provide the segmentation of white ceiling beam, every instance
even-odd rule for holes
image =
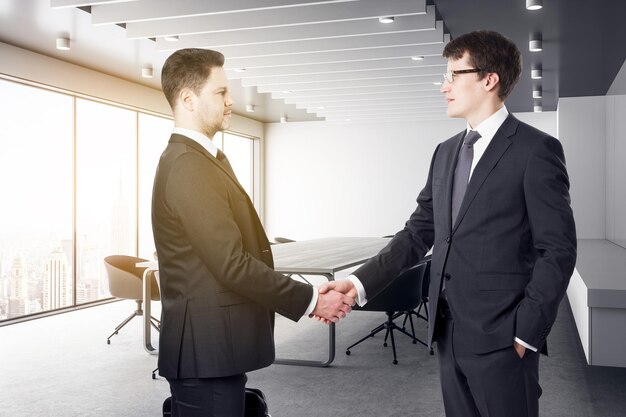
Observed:
[[[197,16],[217,15],[226,20],[230,19],[220,15],[263,10],[276,12],[286,8],[296,8],[302,6],[313,6],[321,4],[331,4],[358,1],[356,0],[247,0],[225,1],[189,0],[140,0],[130,4],[114,4],[92,7],[92,23],[96,25],[149,21]]]
[[[350,94],[344,93],[343,95],[306,97],[281,97],[286,104],[294,104],[298,106],[305,105],[308,107],[316,107],[342,103],[363,102],[376,102],[387,99],[401,100],[405,99],[418,100],[432,100],[437,99],[442,100],[444,96],[438,91],[418,91],[420,92],[402,90],[390,92],[390,90],[373,92],[371,91],[355,94],[354,92]]]
[[[170,42],[162,38],[157,38],[156,48],[160,51],[167,51],[185,48],[214,48],[238,45],[252,45],[277,42],[290,42],[304,40],[323,39],[392,33],[404,33],[436,29],[435,6],[428,6],[426,14],[404,16],[398,17],[393,24],[382,24],[375,19],[359,20],[336,22],[325,22],[317,24],[312,24],[284,27],[275,27],[235,31],[188,35],[180,37],[179,42]]]
[[[360,50],[333,51],[303,54],[275,56],[239,58],[226,55],[226,64],[231,68],[246,68],[250,66],[267,67],[302,65],[308,65],[315,66],[321,64],[340,62],[375,60],[395,58],[409,58],[415,55],[419,55],[427,57],[432,56],[441,57],[446,43],[450,40],[449,34],[445,34],[443,38],[443,43],[436,44],[401,46]]]
[[[243,86],[254,86],[282,84],[303,84],[319,82],[325,82],[355,80],[371,80],[385,78],[410,77],[416,77],[433,76],[441,78],[446,69],[442,66],[434,67],[420,67],[392,69],[332,73],[314,74],[268,77],[247,77],[240,79]]]
[[[354,116],[365,114],[370,115],[378,113],[381,114],[414,114],[419,113],[423,114],[428,113],[438,113],[445,111],[445,107],[427,107],[423,108],[409,107],[401,107],[392,108],[381,106],[376,108],[352,109],[338,111],[318,110],[315,112],[320,116],[326,117],[336,115],[356,115]]]
[[[344,117],[330,116],[325,118],[326,121],[333,122],[364,122],[379,123],[384,121],[391,122],[411,122],[420,121],[443,120],[448,120],[450,119],[445,112],[439,114],[424,114],[406,115],[404,114],[379,116],[375,115],[363,115],[348,117]]]
[[[278,12],[274,10],[260,10],[252,12],[234,13],[228,16],[217,15],[197,16],[173,19],[166,19],[157,21],[133,22],[126,21],[127,37],[132,39],[136,38],[161,37],[169,35],[182,35],[224,31],[230,31],[281,26],[293,26],[326,22],[366,19],[377,19],[382,16],[392,15],[397,17],[407,15],[426,14],[426,7],[425,0],[358,0],[360,1],[332,4],[322,4],[314,6],[282,9]]]
[[[414,93],[431,94],[439,92],[439,87],[432,85],[424,85],[412,86],[405,85],[403,86],[381,86],[369,87],[365,89],[361,88],[339,88],[331,90],[326,90],[294,91],[290,93],[279,91],[271,92],[272,98],[279,99],[284,99],[288,97],[311,98],[316,98],[341,97],[341,96],[357,98],[360,96],[366,96],[374,93],[381,94],[395,95],[396,93],[403,94],[413,93],[417,96],[419,95]]]
[[[405,103],[396,101],[361,104],[360,102],[356,101],[351,105],[346,105],[339,107],[317,106],[305,107],[308,109],[310,108],[315,109],[316,112],[325,114],[342,113],[352,111],[356,113],[361,112],[371,111],[371,109],[381,109],[389,110],[410,109],[423,110],[432,109],[439,109],[446,108],[446,103],[442,101],[435,103],[419,103],[415,104],[411,103]]]
[[[100,5],[118,3],[134,2],[140,0],[50,0],[50,7],[54,9],[69,8],[75,8],[80,7]]]
[[[384,48],[399,46],[434,44],[443,44],[443,22],[436,22],[436,29],[432,30],[406,33],[398,33],[338,38],[282,42],[254,45],[243,45],[219,47],[214,47],[209,45],[205,47],[221,51],[226,57],[235,58],[270,56],[335,51],[343,51],[359,49]]]
[[[410,106],[418,108],[446,106],[443,96],[436,98],[432,98],[418,99],[410,97],[402,98],[379,98],[376,100],[359,100],[336,102],[335,103],[329,102],[324,103],[318,102],[301,101],[295,104],[296,108],[305,109],[317,109],[316,111],[351,109],[355,109],[373,107],[381,107]]]
[[[289,90],[293,94],[304,93],[314,91],[321,91],[354,88],[352,89],[369,89],[373,87],[418,86],[430,86],[439,89],[433,83],[439,81],[442,77],[439,75],[435,76],[411,77],[405,77],[358,80],[360,79],[336,81],[293,84],[286,84],[264,85],[257,86],[257,91],[263,93],[269,93],[277,91],[284,91]]]
[[[391,70],[409,68],[421,69],[422,68],[433,68],[433,71],[445,72],[447,64],[447,60],[440,56],[438,57],[427,57],[421,61],[414,61],[407,57],[381,60],[374,60],[330,63],[314,65],[299,65],[276,67],[250,68],[245,68],[243,72],[237,71],[231,67],[225,67],[229,79],[256,78],[271,78],[276,77],[305,75],[362,72],[381,70]],[[225,62],[228,66],[229,61]]]

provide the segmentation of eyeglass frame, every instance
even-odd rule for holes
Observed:
[[[454,81],[454,76],[463,74],[472,73],[477,73],[486,71],[480,68],[471,68],[473,69],[455,70],[450,70],[443,74],[442,73],[445,82],[446,80],[451,85]]]

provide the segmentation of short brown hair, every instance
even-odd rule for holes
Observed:
[[[482,30],[464,34],[452,40],[445,47],[443,53],[444,58],[461,59],[466,52],[469,54],[469,62],[473,67],[483,69],[479,74],[483,79],[490,72],[498,74],[500,80],[499,97],[503,100],[507,98],[518,81],[522,70],[522,60],[520,51],[511,40],[497,32]]]
[[[224,56],[219,52],[207,49],[193,48],[188,48],[176,51],[167,58],[161,72],[161,82],[163,91],[172,109],[174,109],[180,91],[184,88],[189,88],[196,93],[199,93],[211,74],[211,69],[215,67],[222,67],[224,64]]]

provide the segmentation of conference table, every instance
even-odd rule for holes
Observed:
[[[275,270],[289,276],[295,275],[299,276],[306,275],[322,276],[329,280],[334,280],[336,273],[361,264],[371,257],[375,255],[389,242],[389,238],[373,237],[330,237],[272,245],[272,250]],[[158,271],[158,261],[136,263],[138,267],[146,267],[143,276],[144,326],[144,347],[150,354],[158,354],[158,350],[153,347],[151,341],[150,309],[151,293],[151,274]],[[328,336],[328,358],[323,361],[318,361],[288,358],[276,358],[275,363],[279,364],[326,367],[333,362],[335,355],[335,324],[330,324]]]
[[[275,270],[286,275],[315,275],[322,276],[329,280],[334,280],[337,272],[359,265],[378,253],[388,242],[389,238],[373,237],[332,237],[311,240],[299,241],[274,245],[272,247]],[[326,367],[333,362],[335,355],[335,324],[331,323],[329,327],[328,340],[328,358],[324,361],[317,361],[298,359],[276,358],[274,363],[281,364]]]

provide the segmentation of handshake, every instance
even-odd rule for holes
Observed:
[[[345,317],[351,311],[357,297],[357,290],[352,281],[346,279],[336,281],[330,281],[318,287],[319,296],[313,312],[308,316],[326,324],[334,323]]]

